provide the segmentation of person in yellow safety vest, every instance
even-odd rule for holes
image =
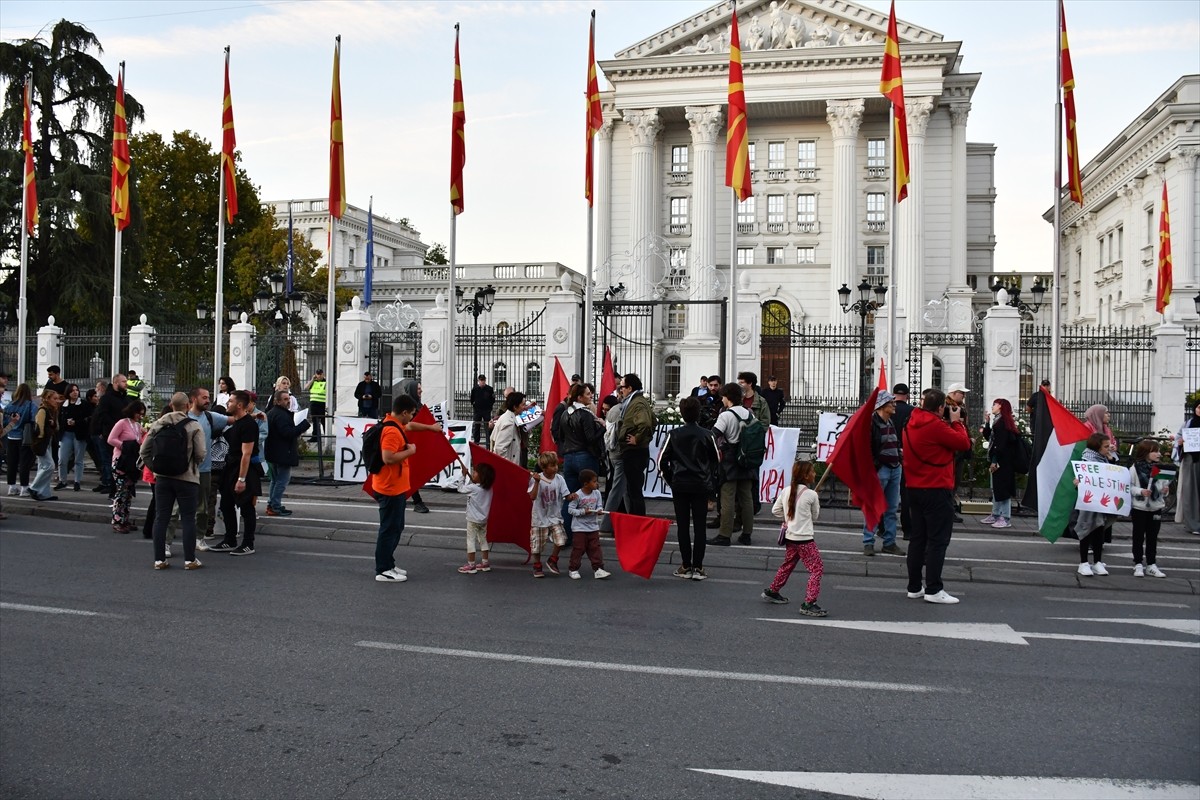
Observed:
[[[135,370],[130,369],[126,371],[128,380],[126,388],[127,396],[131,399],[141,399],[141,393],[145,386],[145,381],[139,378]]]
[[[309,392],[310,410],[310,418],[312,425],[312,434],[310,438],[310,442],[318,442],[323,433],[323,427],[326,410],[327,390],[327,383],[323,369],[317,369],[304,387],[305,391]]]

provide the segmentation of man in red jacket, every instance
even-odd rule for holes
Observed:
[[[946,397],[940,390],[928,389],[923,393],[920,407],[914,409],[905,428],[904,441],[907,486],[912,516],[911,544],[907,556],[908,580],[907,597],[937,604],[954,604],[960,601],[944,591],[941,576],[946,551],[950,541],[954,517],[955,455],[971,448],[971,440],[963,422],[962,409],[958,407],[949,408],[949,422],[942,418]]]

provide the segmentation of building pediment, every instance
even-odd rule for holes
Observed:
[[[881,47],[886,37],[888,16],[872,9],[844,0],[748,0],[738,6],[740,39],[743,52],[810,50],[829,47]],[[672,55],[699,55],[728,52],[733,2],[725,0],[616,54],[617,60]],[[898,34],[901,42],[942,42],[941,34],[898,20]]]

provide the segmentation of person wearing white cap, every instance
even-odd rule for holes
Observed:
[[[970,390],[961,382],[951,383],[946,392],[943,417],[948,423],[950,419],[950,408],[957,408],[965,425],[968,411],[965,407],[965,397]],[[963,522],[961,515],[961,504],[957,498],[962,475],[962,463],[971,457],[971,450],[956,454],[954,474],[955,478],[954,507],[954,522],[959,523]]]
[[[892,419],[896,411],[895,395],[883,389],[876,396],[875,411],[871,419],[870,442],[874,467],[880,482],[887,508],[882,516],[883,552],[887,554],[903,556],[906,552],[896,544],[897,526],[897,514],[900,498],[900,484],[902,471],[901,460],[902,453],[898,431]],[[865,556],[874,556],[876,531],[863,526],[863,548]]]

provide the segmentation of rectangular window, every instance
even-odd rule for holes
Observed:
[[[755,142],[749,142],[747,146],[748,148],[748,168],[752,171],[755,167]]]
[[[767,247],[767,264],[772,265],[776,265],[783,264],[785,260],[785,247]]]
[[[674,339],[682,339],[686,332],[686,327],[687,309],[686,305],[676,303],[669,306],[667,314],[667,337]],[[678,357],[668,357],[667,362],[668,368],[671,363],[671,359],[674,358],[676,363],[676,369],[678,370]]]
[[[768,142],[768,170],[780,170],[785,168],[785,142]]]
[[[737,248],[737,265],[754,265],[754,248]]]
[[[798,157],[797,166],[801,169],[811,169],[816,167],[816,141],[798,141]]]
[[[815,247],[807,246],[797,247],[797,264],[815,264]]]
[[[348,262],[347,266],[351,267],[355,267],[355,248],[349,248]]]
[[[688,146],[684,145],[676,145],[671,147],[671,168],[673,172],[688,172]]]
[[[816,224],[816,194],[801,194],[797,196],[797,221],[800,226],[802,231],[807,229]]]
[[[867,145],[867,164],[868,168],[885,168],[887,165],[887,139],[869,139]]]
[[[867,247],[867,266],[874,267],[882,268],[886,267],[886,251],[885,246],[873,245]]]
[[[885,226],[885,218],[887,202],[887,195],[884,193],[873,193],[867,194],[867,222],[868,230],[874,232],[884,231]]]
[[[767,200],[767,222],[771,225],[786,223],[786,204],[784,195],[768,195]]]
[[[753,223],[755,219],[756,208],[754,196],[749,196],[744,200],[737,203],[737,221],[740,225]]]
[[[1123,227],[1118,227],[1116,231],[1116,248],[1117,246],[1116,260],[1123,261],[1124,248],[1123,239]]]
[[[688,223],[688,197],[675,197],[670,199],[670,224],[673,226],[682,226]]]
[[[1155,223],[1153,206],[1146,209],[1146,244],[1150,245],[1154,244],[1157,231],[1157,227]]]

